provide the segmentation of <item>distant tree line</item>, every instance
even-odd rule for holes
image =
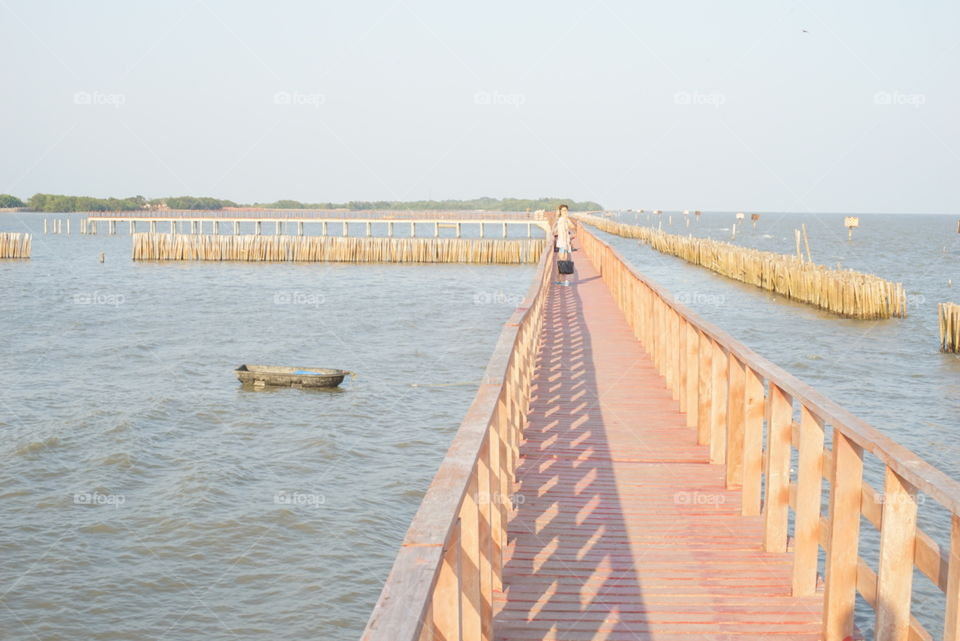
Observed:
[[[18,198],[14,196],[7,194],[0,194],[0,208],[17,208],[26,206],[24,202]]]
[[[352,201],[344,203],[305,203],[293,200],[280,200],[269,203],[255,203],[251,205],[239,205],[233,201],[208,197],[181,196],[149,199],[139,195],[125,198],[99,198],[38,193],[29,198],[26,203],[12,195],[0,194],[0,208],[24,207],[41,212],[123,211],[149,208],[191,210],[218,210],[227,207],[245,206],[272,209],[336,209],[361,210],[484,210],[499,211],[554,210],[562,203],[567,204],[571,211],[590,211],[603,209],[600,204],[590,201],[579,201],[557,198],[523,199],[509,198],[500,199],[486,197],[468,200],[378,201]]]
[[[282,200],[271,203],[256,203],[252,206],[279,209],[346,209],[359,211],[368,210],[483,210],[497,211],[554,210],[562,203],[566,203],[572,211],[593,211],[602,209],[600,204],[590,201],[579,202],[570,199],[554,198],[526,199],[507,198],[501,199],[485,197],[469,200],[380,201],[352,201],[345,203],[304,203],[292,200]]]
[[[140,195],[126,198],[97,198],[82,196],[73,196],[38,193],[28,199],[27,206],[31,209],[42,212],[122,211],[143,209],[147,207],[165,207],[171,209],[212,210],[238,206],[232,201],[206,197],[182,196],[153,199],[149,200]]]

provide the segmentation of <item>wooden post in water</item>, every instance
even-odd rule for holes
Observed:
[[[844,217],[844,224],[848,230],[848,241],[852,239],[852,234],[853,230],[859,226],[859,217],[852,216]]]
[[[257,220],[255,224],[256,230],[255,228],[255,233],[257,236],[262,235],[262,221],[258,220]]]
[[[47,234],[48,232],[48,225],[47,220],[45,217],[43,220],[43,228],[44,234]]]
[[[298,221],[297,226],[298,236],[304,236],[304,222],[302,221]]]
[[[960,305],[949,302],[938,304],[938,320],[940,339],[940,348],[942,352],[949,353],[956,353],[960,352]]]
[[[758,221],[760,220],[760,215],[755,213],[751,215],[751,219],[753,228],[756,229],[758,225]]]

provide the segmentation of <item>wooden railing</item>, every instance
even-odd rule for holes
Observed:
[[[579,224],[578,238],[585,254],[592,260],[635,333],[660,371],[701,444],[708,444],[711,463],[726,463],[726,486],[741,489],[743,515],[763,515],[765,550],[793,553],[792,594],[817,595],[822,577],[823,639],[840,641],[854,635],[854,600],[858,593],[876,612],[876,640],[887,641],[933,638],[910,612],[915,567],[947,596],[943,620],[945,641],[960,640],[960,485],[857,417],[699,317],[626,263],[612,247]],[[918,492],[936,501],[951,514],[949,551],[943,549],[917,526]],[[874,571],[862,557],[861,515],[879,531],[878,572]],[[864,464],[867,453],[883,468],[883,490],[874,489],[864,480]],[[822,547],[825,560],[823,577],[818,576],[818,556]],[[795,472],[790,463],[796,449]]]
[[[540,338],[546,294],[553,275],[554,252],[543,251],[537,273],[525,299],[505,325],[476,396],[422,502],[407,533],[361,639],[365,641],[453,641],[486,641],[492,639],[493,592],[501,589],[502,551],[506,543],[506,522],[511,509],[511,491],[518,455],[519,441],[528,406],[531,381]]]

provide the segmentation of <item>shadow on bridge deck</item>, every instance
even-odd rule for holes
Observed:
[[[790,555],[762,552],[760,517],[741,517],[739,491],[725,489],[723,465],[709,465],[707,447],[696,444],[696,429],[689,429],[659,374],[635,338],[596,271],[581,252],[576,255],[578,273],[567,287],[553,285],[548,299],[544,331],[515,488],[517,508],[509,523],[503,591],[496,604],[495,637],[501,640],[566,639],[767,639],[819,639],[821,624],[821,597],[799,598],[790,597]]]

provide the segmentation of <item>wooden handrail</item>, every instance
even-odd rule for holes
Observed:
[[[546,293],[551,281],[554,257],[549,248],[541,254],[536,275],[523,301],[503,327],[477,393],[413,519],[362,636],[363,641],[419,641],[423,639],[462,639],[466,641],[485,641],[492,638],[493,592],[501,588],[502,550],[506,543],[506,522],[518,448],[529,399],[530,383],[540,338]]]
[[[578,222],[578,238],[586,256],[595,264],[638,339],[645,347],[697,433],[698,442],[709,446],[711,462],[727,464],[727,486],[742,488],[744,515],[763,515],[764,549],[783,552],[793,550],[793,594],[811,595],[817,592],[817,563],[819,547],[826,552],[823,635],[827,641],[842,641],[854,634],[854,599],[858,593],[876,610],[876,640],[901,641],[931,637],[910,611],[914,567],[945,593],[944,639],[960,641],[960,484],[878,430],[697,315],[631,266],[608,244]],[[918,492],[933,498],[952,514],[951,547],[945,551],[917,526]],[[880,532],[879,567],[876,574],[859,555],[861,514]],[[864,454],[873,454],[885,468],[884,487],[880,493],[863,480]],[[820,513],[825,491],[830,511],[825,519]],[[796,474],[791,468],[792,450],[797,449]],[[832,436],[830,450],[824,447],[826,433]],[[797,407],[801,421],[792,420]],[[794,510],[792,529],[788,511]]]
[[[768,380],[776,380],[780,388],[795,398],[804,398],[804,404],[829,422],[843,426],[843,432],[856,443],[879,458],[925,493],[930,495],[952,512],[960,514],[960,483],[924,461],[909,450],[791,374],[733,338],[730,334],[698,316],[686,306],[675,299],[672,294],[643,275],[632,265],[624,261],[624,267],[635,278],[643,283],[660,297],[669,307],[682,316],[694,327],[722,345],[740,360],[749,363],[754,370]],[[609,244],[587,231],[589,237],[619,256]]]

